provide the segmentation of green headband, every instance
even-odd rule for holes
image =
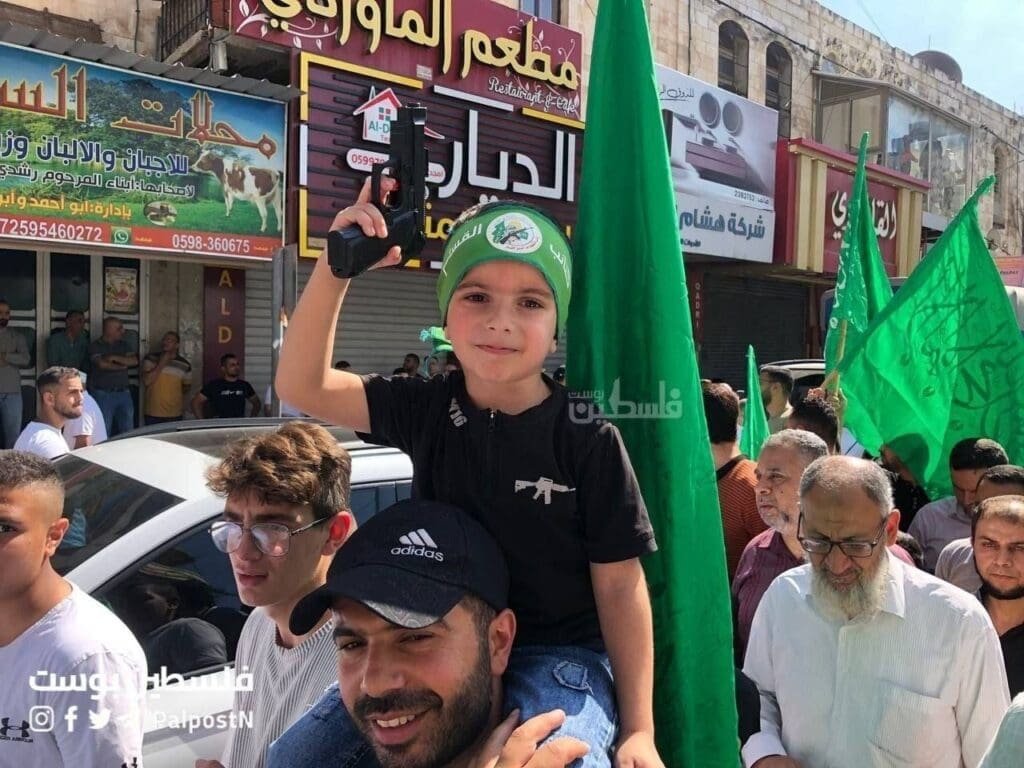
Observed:
[[[551,290],[556,304],[558,333],[564,330],[571,293],[572,253],[567,239],[556,223],[540,212],[512,202],[487,206],[480,212],[462,221],[451,230],[444,249],[442,266],[437,285],[437,294],[443,322],[454,291],[471,269],[487,261],[502,260],[518,261],[534,267],[543,275]]]

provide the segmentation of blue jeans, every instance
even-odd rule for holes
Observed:
[[[611,768],[609,752],[617,737],[618,725],[613,682],[608,657],[581,648],[528,646],[514,650],[504,679],[505,691],[504,702],[505,714],[518,707],[523,720],[554,709],[562,709],[566,714],[566,721],[550,738],[573,736],[591,745],[587,757],[572,763],[573,768]],[[311,709],[272,744],[268,753],[267,768],[380,768],[373,752],[349,716],[335,684]]]
[[[108,437],[113,437],[119,434],[130,431],[135,428],[134,405],[129,389],[116,391],[96,389],[90,391],[97,402],[103,415]]]
[[[12,448],[21,431],[21,423],[23,415],[23,402],[20,391],[16,393],[0,393],[0,424],[3,434],[2,447],[6,449]]]

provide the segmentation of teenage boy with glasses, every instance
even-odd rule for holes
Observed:
[[[247,620],[238,642],[235,669],[253,675],[252,690],[236,691],[232,710],[252,714],[253,726],[234,728],[221,760],[196,760],[196,768],[262,768],[269,745],[319,699],[337,675],[332,618],[328,610],[308,632],[297,636],[288,629],[291,611],[302,597],[325,583],[328,566],[356,525],[349,509],[351,458],[323,427],[294,421],[271,433],[243,439],[230,445],[222,461],[208,472],[207,485],[226,500],[223,519],[212,524],[210,532],[216,546],[229,556],[241,602],[256,608]]]

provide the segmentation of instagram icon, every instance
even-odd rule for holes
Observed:
[[[54,725],[54,710],[48,706],[33,706],[29,712],[29,729],[38,733],[43,733],[52,732]]]

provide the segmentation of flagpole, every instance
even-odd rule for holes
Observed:
[[[828,375],[821,386],[827,397],[830,389],[834,386],[837,421],[837,434],[842,435],[845,408],[841,408],[842,398],[840,379],[839,366],[844,358],[848,327],[848,320],[844,319],[840,322],[839,335],[836,351],[837,355],[836,366]]]
[[[837,356],[835,368],[828,375],[822,384],[822,389],[827,390],[831,389],[834,384],[838,391],[839,385],[839,375],[838,368],[844,356],[848,329],[848,319],[843,319],[840,323],[839,333],[840,333],[837,345]]]

